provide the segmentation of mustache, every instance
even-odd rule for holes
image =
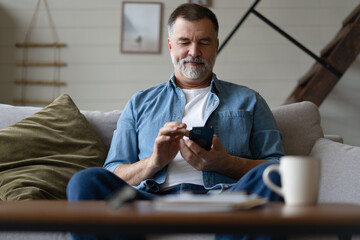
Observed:
[[[201,58],[195,57],[187,57],[180,60],[181,65],[182,64],[190,62],[202,63],[205,64],[206,62],[207,61]]]

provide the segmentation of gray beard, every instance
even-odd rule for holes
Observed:
[[[203,77],[211,71],[214,64],[210,63],[203,59],[199,58],[188,57],[180,60],[176,62],[172,53],[171,52],[171,56],[172,62],[176,69],[182,74],[186,77],[190,79],[198,79]],[[197,66],[190,66],[186,67],[185,64],[187,62],[196,62],[203,63],[203,65]]]

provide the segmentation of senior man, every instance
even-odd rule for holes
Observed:
[[[92,168],[81,171],[74,175],[68,185],[68,197],[70,201],[87,200],[105,200],[125,186],[132,186],[137,192],[137,198],[150,200],[166,194],[175,194],[186,191],[203,194],[213,191],[235,191],[244,190],[250,193],[254,193],[273,201],[280,201],[280,197],[269,190],[262,181],[263,170],[270,164],[277,163],[280,157],[284,155],[280,132],[271,111],[263,98],[256,92],[246,87],[219,80],[213,71],[219,43],[218,36],[218,22],[214,13],[207,8],[194,4],[183,4],[174,10],[168,21],[168,47],[175,70],[169,81],[137,93],[128,102],[118,121],[107,158],[103,168]],[[191,128],[201,126],[212,127],[215,132],[212,138],[211,150],[206,150],[188,138]],[[223,235],[216,238],[233,239],[238,236]]]

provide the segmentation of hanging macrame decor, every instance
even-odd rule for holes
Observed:
[[[16,43],[16,47],[22,49],[21,61],[16,62],[15,65],[21,68],[21,75],[20,79],[17,79],[13,82],[18,86],[20,86],[19,97],[14,98],[14,103],[24,105],[32,104],[37,105],[45,105],[51,103],[59,94],[59,88],[66,83],[59,80],[60,73],[59,75],[60,68],[67,64],[61,61],[60,60],[60,49],[66,46],[65,42],[61,44],[58,40],[53,22],[51,18],[49,8],[46,0],[37,0],[36,6],[34,11],[23,42],[21,43]],[[35,20],[38,13],[41,2],[43,2],[45,8],[47,20],[50,28],[52,41],[48,42],[31,42],[30,39],[31,32],[34,27]],[[52,68],[52,76],[48,79],[45,80],[41,79],[29,79],[29,68],[36,68],[36,70],[44,68]],[[46,94],[47,99],[39,99],[38,95],[35,90],[31,93],[27,92],[27,86],[39,86],[43,92],[47,88],[51,87],[51,98],[50,93]],[[45,61],[36,61],[30,57],[32,55],[39,56],[38,49],[45,49],[49,49],[50,58]],[[40,50],[40,54],[44,54],[44,50]]]

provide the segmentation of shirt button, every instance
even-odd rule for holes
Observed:
[[[176,116],[176,119],[179,119],[180,117],[181,116]]]

